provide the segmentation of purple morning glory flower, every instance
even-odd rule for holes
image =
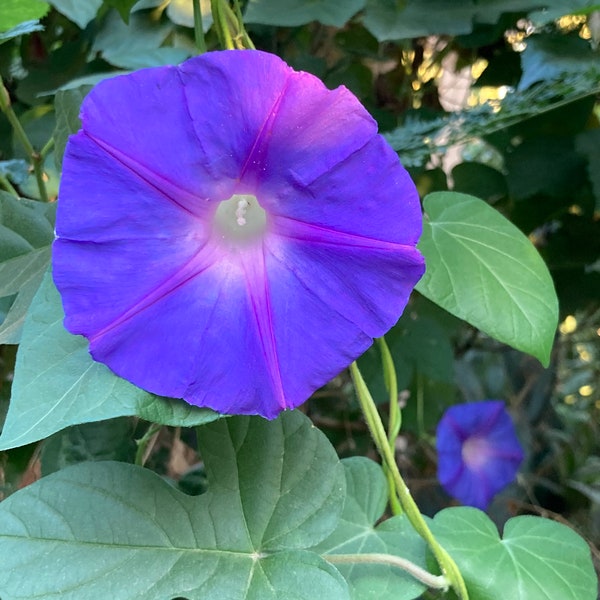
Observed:
[[[451,495],[465,504],[485,510],[495,495],[514,480],[519,467],[523,459],[523,451],[516,434],[513,423],[502,401],[482,401],[452,406],[446,410],[437,427],[438,478],[443,488]]]
[[[90,92],[81,109],[82,130],[69,140],[64,160],[53,257],[55,282],[63,298],[66,329],[89,339],[91,356],[141,388],[225,413],[259,414],[271,419],[284,409],[296,407],[361,354],[397,321],[425,267],[416,246],[421,230],[421,215],[416,189],[395,154],[377,132],[376,124],[348,89],[327,90],[314,75],[294,71],[275,55],[246,50],[208,53],[177,66],[149,69],[103,81]]]

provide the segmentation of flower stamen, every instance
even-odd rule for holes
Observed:
[[[241,195],[236,194],[230,198],[219,203],[214,218],[214,225],[223,240],[231,241],[236,243],[252,241],[261,237],[266,227],[267,218],[266,213],[255,196],[247,194]]]

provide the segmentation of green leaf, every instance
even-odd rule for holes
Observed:
[[[24,322],[29,308],[50,262],[51,253],[50,245],[30,252],[24,255],[13,258],[0,264],[0,298],[16,295],[10,307],[6,316],[0,325],[0,344],[18,344],[21,339]]]
[[[44,441],[40,456],[42,477],[70,466],[87,461],[105,461],[110,460],[134,463],[136,451],[136,445],[133,439],[134,430],[132,417],[122,417],[113,419],[91,423],[86,423],[69,427],[53,435]]]
[[[559,77],[563,73],[569,73],[586,72],[593,68],[600,77],[600,67],[598,63],[598,56],[590,47],[589,42],[576,36],[562,35],[537,35],[528,38],[526,48],[521,54],[521,61],[523,74],[518,86],[518,90],[523,90],[540,81],[548,80]]]
[[[19,342],[26,313],[50,260],[50,245],[54,238],[53,226],[55,206],[25,199],[18,199],[0,190],[0,255],[4,261],[0,263],[0,298],[13,297],[7,314],[0,324],[0,344],[15,344]]]
[[[9,159],[11,160],[0,161],[0,174],[10,179],[15,184],[19,185],[25,181],[29,175],[29,163],[23,159]]]
[[[59,171],[62,169],[62,162],[64,153],[69,136],[77,132],[81,127],[81,122],[79,116],[80,108],[83,100],[92,87],[91,85],[84,85],[76,88],[65,90],[60,90],[56,93],[55,98],[56,127],[53,135],[55,142],[54,157],[56,166]]]
[[[190,56],[190,50],[183,48],[161,47],[165,40],[173,31],[173,26],[169,21],[158,23],[145,13],[133,13],[127,26],[115,11],[111,11],[105,18],[102,28],[96,37],[91,52],[99,52],[102,58],[113,65],[126,69],[135,69],[170,64],[177,64]]]
[[[495,23],[503,13],[527,10],[544,6],[545,2],[538,0],[466,0],[450,2],[446,0],[408,0],[404,9],[400,10],[395,2],[390,0],[368,0],[363,21],[365,26],[379,41],[415,38],[435,34],[457,35],[471,33],[476,22]]]
[[[387,485],[380,466],[365,457],[354,457],[342,461],[346,474],[347,492],[341,519],[335,531],[326,539],[313,549],[323,555],[382,553],[404,558],[426,570],[426,545],[409,523],[405,516],[393,517],[376,526],[377,521],[382,517],[387,503]],[[368,564],[336,564],[337,568],[347,581],[352,597],[357,600],[411,600],[423,594],[425,586],[402,570],[384,565]]]
[[[346,24],[356,13],[364,7],[366,0],[345,0],[341,2],[337,0],[312,0],[308,2],[304,0],[279,0],[276,4],[269,0],[249,0],[246,10],[244,21],[248,23],[257,23],[265,25],[290,26],[297,26],[306,24],[313,21],[317,21],[323,24],[340,28]]]
[[[17,198],[0,190],[0,243],[1,247],[0,256],[4,259],[19,255],[34,249],[48,245],[53,242],[54,238],[53,224],[55,207],[50,205],[26,199]],[[4,242],[11,234],[20,239],[18,246],[23,248],[23,252],[18,252],[16,246],[14,253],[8,252]]]
[[[504,343],[531,354],[547,366],[558,321],[558,304],[552,280],[545,264],[532,243],[513,224],[484,202],[472,196],[450,192],[437,192],[427,196],[424,201],[426,216],[423,233],[419,246],[426,259],[427,271],[415,289],[444,309]]]
[[[0,594],[4,600],[24,598],[75,600],[95,600],[108,596],[113,600],[184,597],[188,600],[223,599],[253,599],[342,600],[349,598],[346,584],[336,569],[308,549],[318,543],[337,526],[346,489],[343,470],[331,444],[300,412],[290,412],[270,422],[258,417],[235,417],[205,425],[199,432],[199,448],[206,466],[210,486],[202,496],[186,496],[146,469],[115,462],[83,463],[49,476],[14,494],[0,504]],[[31,576],[32,560],[36,565],[36,577]]]
[[[21,23],[0,34],[0,44],[11,39],[37,31],[42,31],[44,28],[37,19],[33,19]]]
[[[585,541],[569,528],[556,522],[532,516],[520,516],[509,520],[504,527],[504,534],[502,540],[495,526],[485,513],[473,508],[459,507],[442,510],[435,518],[431,527],[436,538],[455,560],[465,579],[470,600],[495,600],[502,598],[513,600],[551,599],[570,600],[596,600],[597,582],[589,548]]]
[[[5,32],[28,21],[40,19],[45,16],[49,9],[48,3],[40,0],[2,0],[2,6],[0,10],[0,32]]]
[[[127,24],[129,21],[130,14],[132,7],[136,4],[137,0],[106,0],[106,4],[116,9],[119,13],[123,21]]]
[[[95,17],[102,4],[102,0],[48,0],[56,9],[70,20],[76,24],[83,30]]]
[[[575,142],[575,145],[578,152],[586,157],[588,162],[587,167],[588,173],[595,199],[595,207],[596,211],[600,211],[600,127],[596,129],[585,131],[578,135]]]
[[[116,376],[104,365],[93,360],[89,354],[87,340],[80,336],[75,336],[66,331],[62,323],[64,317],[60,297],[48,272],[44,278],[28,313],[16,362],[11,401],[0,440],[0,450],[24,445],[41,439],[72,425],[124,416],[136,415],[147,420],[168,425],[193,426],[217,419],[220,415],[208,409],[193,407],[180,400],[157,397]]]

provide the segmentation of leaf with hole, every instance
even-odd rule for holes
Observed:
[[[82,463],[52,474],[10,496],[0,506],[0,596],[5,600],[26,599],[96,600],[109,597],[113,600],[184,597],[188,600],[243,598],[313,600],[317,598],[348,600],[347,585],[337,570],[309,548],[327,536],[338,524],[345,493],[344,471],[328,439],[299,412],[286,412],[273,422],[256,417],[235,417],[210,423],[199,430],[199,449],[205,463],[209,483],[207,493],[197,497],[186,496],[152,472],[132,465],[113,462]],[[31,564],[36,564],[36,577],[31,577]]]

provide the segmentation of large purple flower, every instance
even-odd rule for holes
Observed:
[[[54,278],[63,299],[66,329],[89,339],[91,355],[118,374],[152,393],[175,397],[225,413],[258,414],[270,418],[305,401],[313,391],[337,374],[396,322],[425,266],[415,246],[421,231],[421,215],[415,188],[394,152],[377,133],[375,122],[345,87],[329,92],[315,76],[293,70],[275,56],[257,51],[226,51],[208,53],[177,66],[149,69],[103,81],[87,96],[81,111],[82,130],[69,140],[64,160],[54,248]]]
[[[473,506],[485,510],[495,495],[514,480],[523,458],[523,451],[517,437],[513,423],[502,401],[482,401],[452,406],[444,414],[437,428],[438,478],[445,490],[464,504]]]

